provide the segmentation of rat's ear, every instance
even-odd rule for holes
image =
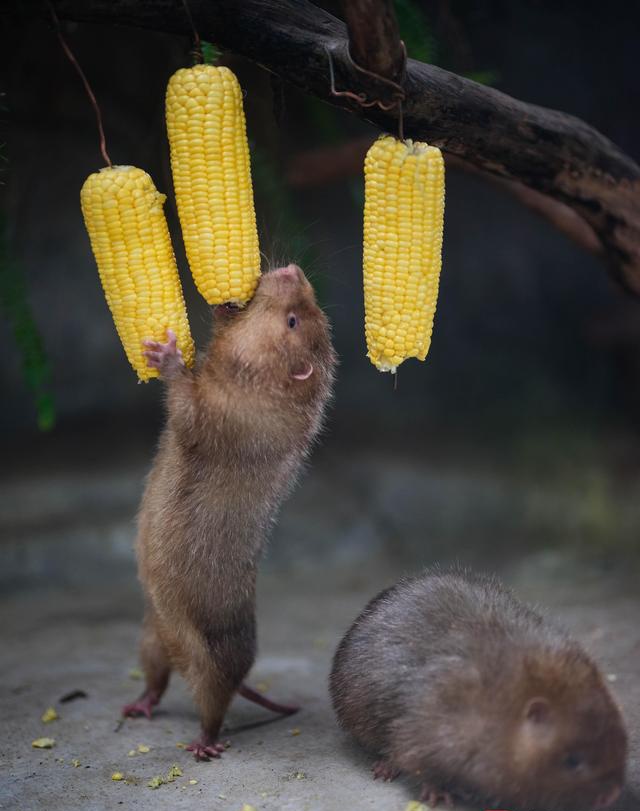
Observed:
[[[551,706],[548,700],[542,697],[535,697],[527,702],[524,712],[524,719],[535,724],[544,724],[548,722],[551,714]]]

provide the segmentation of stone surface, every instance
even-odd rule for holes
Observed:
[[[336,728],[325,687],[331,654],[343,630],[365,602],[378,589],[394,579],[397,573],[370,563],[364,566],[326,570],[316,576],[270,572],[262,576],[259,602],[260,654],[250,680],[275,698],[299,703],[303,709],[295,716],[280,720],[238,698],[230,710],[224,737],[232,744],[219,762],[197,763],[178,744],[190,741],[198,729],[195,709],[180,678],[175,678],[155,719],[119,720],[119,708],[141,690],[141,683],[129,676],[135,666],[140,603],[131,569],[107,583],[22,591],[3,601],[0,645],[3,650],[0,699],[2,767],[0,809],[46,809],[54,811],[135,807],[138,811],[200,807],[237,811],[247,802],[260,811],[304,811],[375,808],[402,811],[417,791],[406,781],[385,784],[371,780],[370,761]],[[631,786],[639,787],[638,756],[640,717],[640,632],[637,621],[640,606],[634,593],[607,585],[591,571],[546,554],[511,567],[506,576],[526,598],[545,603],[576,632],[602,664],[625,709],[632,731]],[[175,763],[183,775],[154,790],[147,785],[156,775],[165,776]],[[57,744],[50,750],[32,750],[31,740],[43,736],[53,737]],[[47,724],[39,719],[48,706],[56,706],[61,719]],[[60,704],[58,699],[75,688],[86,691],[87,697]],[[615,811],[637,809],[640,803],[629,793]],[[110,779],[115,772],[124,774],[121,782]],[[139,746],[150,747],[147,753],[136,752]]]
[[[181,679],[176,676],[154,720],[132,719],[119,723],[120,706],[134,699],[143,685],[129,676],[137,664],[136,649],[141,609],[132,551],[135,511],[152,446],[141,438],[93,435],[8,458],[0,477],[0,800],[1,811],[99,811],[121,807],[144,811],[200,807],[217,811],[240,811],[245,803],[261,811],[403,810],[417,795],[416,787],[401,779],[390,785],[372,781],[370,760],[337,729],[328,700],[327,677],[332,653],[342,633],[372,595],[401,575],[436,560],[462,562],[500,571],[522,597],[546,607],[549,613],[567,623],[600,662],[624,708],[631,733],[630,789],[613,811],[640,810],[640,695],[640,599],[635,568],[625,571],[619,546],[603,547],[600,538],[628,539],[636,504],[635,485],[603,488],[612,498],[547,476],[523,478],[515,469],[457,456],[451,446],[443,456],[395,450],[354,450],[330,444],[319,453],[301,487],[285,507],[263,565],[259,591],[259,657],[249,682],[277,700],[301,704],[300,714],[281,720],[239,698],[231,706],[224,737],[232,743],[220,762],[198,763],[177,744],[189,742],[197,733],[197,713]],[[183,774],[153,790],[147,783],[167,774],[175,763]],[[33,749],[30,742],[39,737],[55,738],[53,749]],[[58,703],[63,694],[79,689],[88,695],[69,703]],[[60,719],[43,724],[41,716],[52,705]],[[574,542],[584,537],[596,545],[582,544],[579,557]],[[607,481],[607,466],[598,475]]]

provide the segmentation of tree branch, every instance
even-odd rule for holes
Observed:
[[[435,67],[409,59],[405,79],[404,123],[406,136],[431,142],[484,172],[515,181],[567,205],[588,223],[599,239],[612,275],[629,290],[640,296],[640,167],[597,130],[571,115],[528,104]],[[245,56],[306,91],[330,103],[344,107],[389,132],[397,132],[397,110],[363,109],[348,99],[330,96],[327,50],[332,54],[338,85],[356,91],[362,76],[350,64],[345,26],[339,20],[305,0],[189,0],[193,17],[201,37]],[[170,0],[59,0],[56,5],[60,17],[79,21],[128,24],[189,36],[189,27],[180,3]]]
[[[391,0],[343,0],[343,9],[349,40],[349,54],[358,66],[395,82],[399,82],[403,79],[405,63],[405,52],[401,42],[398,26]]]

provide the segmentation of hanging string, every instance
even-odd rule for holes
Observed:
[[[193,41],[193,49],[191,53],[196,63],[200,64],[204,64],[204,57],[201,40],[193,19],[187,0],[182,0],[182,4],[190,26],[192,31]]]
[[[398,103],[398,137],[400,141],[404,141],[404,121],[403,100],[399,98]]]
[[[331,94],[336,97],[347,97],[364,108],[376,107],[385,112],[392,111],[396,106],[398,110],[398,136],[400,140],[404,140],[404,116],[403,105],[406,95],[402,85],[383,76],[360,67],[351,57],[348,48],[344,58],[353,70],[373,79],[389,87],[393,90],[391,102],[385,103],[378,99],[369,99],[364,92],[354,92],[350,90],[340,90],[336,89],[335,74],[332,52],[326,44],[324,48],[328,58],[330,89]],[[403,41],[401,41],[404,63],[407,57],[406,48]]]
[[[81,67],[66,41],[62,33],[60,22],[52,2],[48,0],[48,4],[53,21],[56,34],[63,50],[70,61],[78,73],[95,112],[99,136],[100,151],[106,164],[112,169],[113,165],[106,148],[106,141],[100,108],[92,89]]]

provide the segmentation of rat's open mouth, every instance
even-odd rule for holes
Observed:
[[[301,371],[293,373],[292,374],[293,379],[300,380],[306,380],[314,373],[314,368],[312,364],[308,363],[306,367]]]

